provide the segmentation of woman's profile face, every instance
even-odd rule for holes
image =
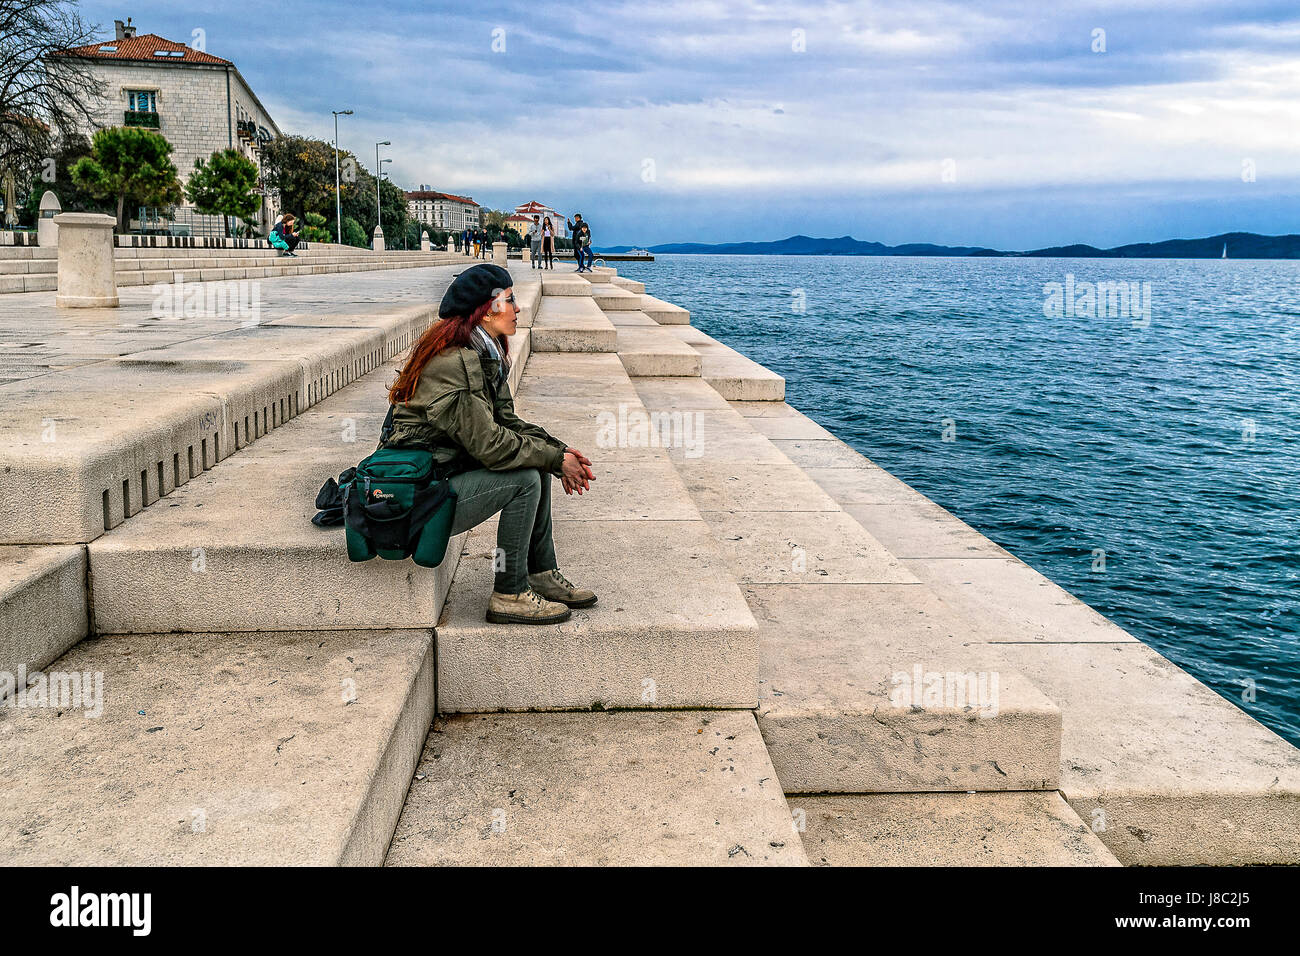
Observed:
[[[513,336],[517,330],[518,308],[515,302],[512,288],[504,289],[495,297],[491,311],[483,318],[482,326],[493,336]]]

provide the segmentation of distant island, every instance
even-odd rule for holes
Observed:
[[[981,247],[957,247],[920,243],[891,246],[846,236],[835,238],[815,238],[798,235],[774,241],[723,243],[670,243],[648,247],[651,253],[753,255],[923,256],[939,256],[1125,258],[1180,258],[1184,259],[1223,258],[1250,259],[1300,259],[1300,235],[1268,236],[1250,233],[1234,232],[1198,239],[1176,239],[1153,243],[1137,243],[1106,249],[1080,244],[1052,247],[1028,251],[1004,251]],[[619,253],[634,250],[633,246],[602,247],[598,252]]]

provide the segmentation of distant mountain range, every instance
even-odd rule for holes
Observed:
[[[1003,251],[981,247],[954,247],[923,243],[889,246],[876,242],[857,240],[850,236],[835,238],[815,238],[798,235],[775,241],[710,244],[700,243],[670,243],[648,247],[651,253],[751,255],[932,256],[1155,258],[1221,258],[1226,247],[1227,258],[1258,259],[1300,259],[1300,235],[1268,236],[1250,233],[1234,232],[1198,239],[1176,239],[1153,243],[1137,243],[1106,249],[1080,244],[1025,251]],[[610,253],[629,252],[636,246],[603,247],[597,251]]]

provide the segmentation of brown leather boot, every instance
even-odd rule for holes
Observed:
[[[531,588],[518,594],[505,594],[493,591],[486,614],[486,620],[491,623],[554,624],[568,620],[571,615],[570,609],[563,604],[547,600]]]
[[[597,603],[597,596],[593,591],[576,587],[557,570],[551,570],[528,575],[529,585],[547,600],[561,603],[571,608],[587,608]]]

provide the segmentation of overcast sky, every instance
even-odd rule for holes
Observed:
[[[1078,241],[1101,245],[1240,231],[1300,233],[1300,2],[1000,2],[776,3],[643,0],[594,4],[311,0],[230,0],[221,5],[174,0],[83,0],[80,8],[112,37],[112,20],[131,16],[140,30],[187,43],[201,29],[208,52],[233,60],[283,130],[332,139],[332,108],[357,111],[342,119],[341,142],[372,166],[376,140],[392,139],[392,177],[408,189],[424,183],[503,209],[534,198],[591,220],[596,246],[846,235],[890,243],[917,241],[1023,249]]]

